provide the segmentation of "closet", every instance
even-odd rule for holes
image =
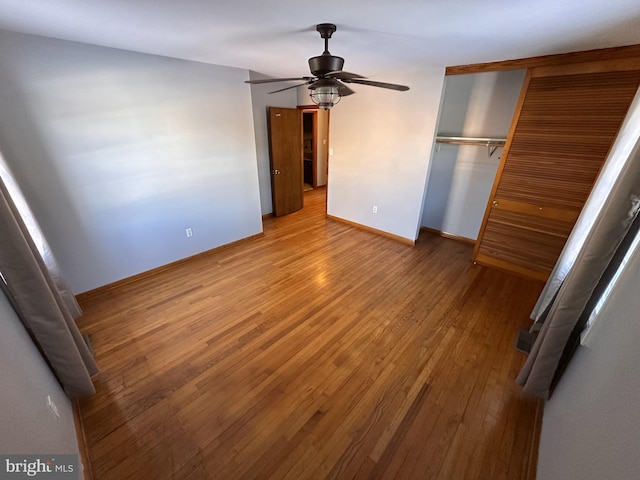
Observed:
[[[436,144],[431,158],[429,177],[423,208],[421,223],[423,229],[456,239],[474,243],[478,235],[488,198],[496,175],[503,149],[526,73],[524,69],[501,71],[446,76],[437,129]]]
[[[578,216],[614,140],[640,83],[640,57],[551,66],[542,66],[528,69],[487,205],[473,255],[475,262],[509,271],[535,279],[546,280]]]

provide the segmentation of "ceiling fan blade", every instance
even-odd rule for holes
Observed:
[[[272,83],[290,81],[297,81],[301,80],[308,81],[313,79],[313,77],[294,77],[290,78],[270,78],[266,79],[248,80],[243,83],[250,84],[257,84]]]
[[[313,83],[309,81],[303,83],[294,85],[270,92],[268,93],[271,94],[276,93],[296,88],[303,85],[307,85],[311,83]]]
[[[327,77],[335,78],[340,80],[358,78],[363,79],[367,77],[365,77],[354,73],[342,71],[333,71],[326,74]]]
[[[405,91],[410,90],[408,86],[401,85],[374,81],[364,79],[354,78],[350,78],[348,79],[346,78],[341,81],[348,83],[352,83],[365,85],[383,88],[390,89],[398,91]]]
[[[356,92],[347,86],[343,83],[339,81],[337,81],[338,85],[338,91],[341,97],[347,96],[356,93]]]

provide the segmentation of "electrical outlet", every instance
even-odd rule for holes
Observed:
[[[375,204],[372,209],[372,213],[375,214],[377,214],[378,210],[378,208]]]
[[[57,407],[51,398],[51,397],[49,394],[47,397],[47,403],[49,407],[53,413],[56,417],[56,418],[60,418],[60,415]]]
[[[193,235],[193,233],[192,228],[187,228],[186,231],[186,236],[188,237],[192,237]]]

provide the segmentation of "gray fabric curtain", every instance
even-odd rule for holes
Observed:
[[[548,311],[563,282],[576,261],[578,255],[594,227],[595,221],[600,215],[624,167],[630,160],[629,156],[637,138],[640,119],[638,110],[639,94],[636,94],[636,98],[630,107],[626,120],[621,129],[618,137],[580,214],[567,241],[530,316],[534,321],[533,332],[540,329]]]
[[[0,271],[4,280],[3,288],[7,291],[17,313],[66,393],[71,397],[85,396],[96,393],[90,376],[98,371],[92,355],[74,321],[82,313],[72,293],[65,283],[47,245],[10,174],[0,157],[0,237]]]
[[[517,379],[527,393],[544,398],[548,398],[567,343],[600,279],[636,217],[640,203],[640,92],[634,100],[602,171],[550,278],[537,304],[532,317],[541,328],[527,360]]]

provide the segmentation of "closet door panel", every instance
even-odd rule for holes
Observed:
[[[492,208],[483,237],[483,241],[478,251],[476,261],[486,263],[530,277],[544,281],[553,267],[558,256],[576,219],[568,220],[554,219],[517,211]]]
[[[563,67],[530,70],[528,75],[489,202],[474,253],[474,261],[542,280],[546,280],[588,196],[640,83],[640,70],[598,71],[598,66],[607,67],[606,62],[586,68],[572,68],[573,72],[568,75]]]

